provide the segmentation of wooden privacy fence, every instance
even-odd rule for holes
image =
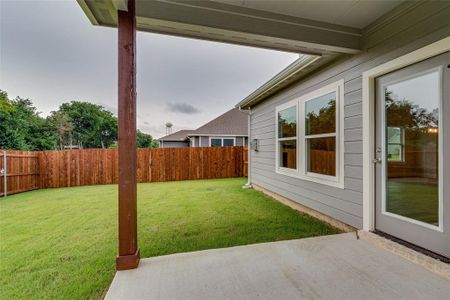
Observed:
[[[310,158],[309,161],[311,162],[307,171],[311,172],[328,175],[335,176],[336,172],[336,151],[316,150],[311,150],[309,153]]]
[[[12,174],[7,176],[8,181],[7,188],[8,194],[39,188],[54,188],[90,185],[113,184],[118,182],[118,153],[116,149],[84,149],[80,150],[50,151],[38,152],[7,151],[7,172]],[[137,149],[137,176],[138,182],[155,182],[220,178],[241,177],[246,174],[244,160],[244,147],[237,146],[235,147],[205,147],[181,148]],[[22,161],[15,162],[11,160],[16,158],[11,155],[12,153],[20,152]],[[4,192],[2,179],[2,190]]]
[[[38,152],[24,151],[6,151],[0,150],[0,192],[0,196],[5,196],[5,189],[7,195],[9,195],[21,192],[33,190],[39,188],[39,159]]]

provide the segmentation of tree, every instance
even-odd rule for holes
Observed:
[[[68,115],[66,113],[59,111],[55,111],[57,112],[52,112],[51,116],[47,119],[56,127],[56,131],[58,138],[59,147],[61,150],[64,149],[64,145],[68,145],[73,146],[73,137],[72,133],[74,126],[70,120]]]
[[[118,125],[117,117],[99,105],[86,102],[74,101],[62,104],[57,111],[53,111],[49,117],[43,119],[38,113],[31,100],[18,97],[13,100],[9,99],[7,93],[0,89],[0,148],[16,150],[48,150],[57,148],[62,149],[67,145],[78,145],[85,148],[112,148],[117,145]],[[137,147],[144,148],[158,148],[158,142],[150,135],[137,130]]]
[[[0,148],[15,150],[45,150],[54,149],[56,142],[56,136],[54,128],[50,122],[39,115],[31,100],[18,97],[13,100],[9,99],[7,93],[0,90]]]
[[[386,89],[385,93],[386,121],[388,127],[398,127],[404,129],[408,147],[418,149],[422,149],[426,144],[437,145],[438,134],[429,134],[428,129],[438,127],[439,120],[437,108],[430,112],[425,108],[420,107],[419,105],[406,99],[399,99],[393,92]]]
[[[7,92],[0,90],[0,111],[9,111],[13,109],[13,106],[8,98]]]
[[[63,103],[56,112],[52,112],[51,119],[62,120],[56,115],[60,114],[68,117],[68,123],[73,124],[73,128],[70,132],[73,143],[77,144],[85,148],[107,148],[113,144],[117,139],[118,130],[117,127],[117,118],[110,112],[104,109],[102,106],[86,102],[77,101],[73,101],[69,103]]]
[[[306,116],[306,120],[305,124],[306,130],[306,134],[310,135],[327,133],[331,133],[336,131],[336,101],[337,100],[333,99],[328,102],[326,106],[320,108],[318,114],[314,111],[309,112]],[[309,147],[312,149],[330,151],[335,152],[336,142],[335,138],[313,138],[309,140]]]
[[[321,107],[318,114],[313,111],[309,112],[306,117],[306,130],[307,134],[318,134],[334,132],[335,131],[336,117],[336,102],[333,98],[333,100],[329,101],[327,106]]]
[[[438,116],[436,112],[428,112],[426,108],[422,108],[418,105],[411,102],[406,99],[400,100],[390,91],[386,90],[385,95],[385,100],[387,119],[388,126],[395,127],[401,127],[411,129],[416,129],[423,128],[434,127],[438,125]]]
[[[151,135],[144,133],[139,130],[137,130],[137,147],[140,148],[158,148],[159,146],[158,141],[153,139],[153,138]]]

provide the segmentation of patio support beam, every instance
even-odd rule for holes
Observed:
[[[116,259],[116,269],[121,270],[132,269],[138,266],[140,258],[140,254],[137,241],[137,178],[136,169],[137,165],[136,158],[136,30],[135,7],[135,0],[127,0],[128,11],[118,10],[118,127],[119,174],[119,212],[118,216],[119,234],[119,253]]]
[[[139,30],[195,38],[253,46],[300,53],[320,55],[329,52],[337,53],[354,54],[361,51],[362,35],[362,30],[355,28],[280,14],[249,8],[244,5],[235,5],[217,1],[187,0],[156,0],[152,1],[137,1],[138,14],[137,18]],[[283,1],[279,1],[281,7]]]

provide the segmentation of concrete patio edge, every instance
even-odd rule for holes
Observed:
[[[405,299],[443,299],[450,294],[450,285],[448,280],[380,247],[375,246],[367,240],[357,238],[355,233],[345,233],[334,235],[232,247],[176,254],[143,259],[138,269],[117,272],[105,298],[112,299],[320,299],[391,299],[399,297]]]
[[[398,243],[394,241],[392,241],[374,233],[362,230],[358,230],[358,237],[370,243],[402,257],[428,270],[446,278],[446,279],[450,280],[450,264],[445,263],[412,249]]]

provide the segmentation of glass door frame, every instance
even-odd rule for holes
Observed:
[[[387,216],[411,223],[441,232],[443,232],[443,220],[444,216],[443,209],[443,188],[444,166],[443,156],[444,146],[443,140],[444,132],[444,126],[442,126],[443,112],[443,66],[435,67],[407,76],[387,82],[377,88],[377,91],[383,91],[383,96],[387,86],[432,73],[437,72],[439,75],[439,81],[438,85],[439,93],[438,135],[438,216],[438,226],[404,216],[393,213],[386,210],[387,192],[386,185],[388,179],[387,174],[388,159],[387,154],[386,131],[386,110],[385,108],[381,114],[381,123],[376,126],[379,127],[375,130],[380,130],[381,138],[381,203],[381,213]],[[382,99],[381,107],[386,108],[385,96],[378,98]]]

